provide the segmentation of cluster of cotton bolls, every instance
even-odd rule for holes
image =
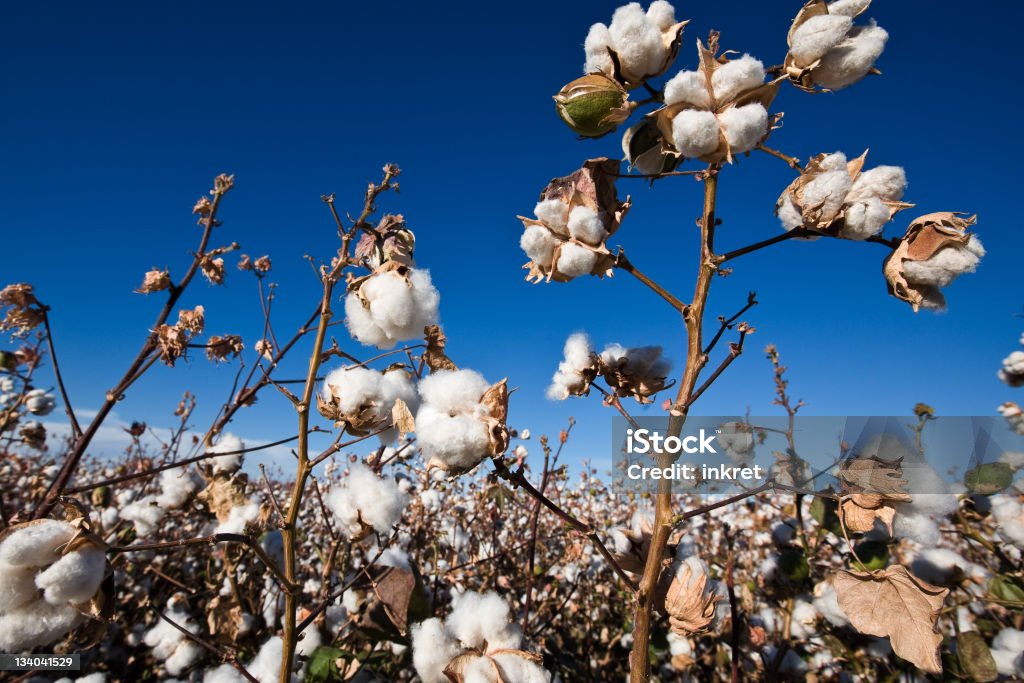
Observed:
[[[160,618],[144,635],[143,642],[153,650],[153,656],[163,662],[164,669],[172,676],[178,676],[195,663],[203,652],[203,648],[178,629],[175,624],[192,633],[198,632],[197,626],[187,611],[186,596],[182,593],[176,593],[168,602],[164,614],[168,619]],[[175,623],[170,623],[167,619]]]
[[[168,511],[182,507],[199,487],[200,481],[188,468],[162,470],[155,483],[160,492],[145,495],[124,506],[119,512],[120,518],[134,523],[138,536],[148,536],[155,530]]]
[[[526,226],[520,240],[520,246],[534,264],[569,279],[592,273],[604,249],[603,244],[609,234],[600,215],[590,207],[581,205],[573,207],[559,199],[544,199],[537,204],[534,210],[537,220],[534,224]]]
[[[564,344],[564,358],[560,363],[546,392],[550,400],[563,400],[571,396],[582,396],[588,393],[591,385],[598,376],[603,377],[611,389],[619,396],[631,396],[641,403],[650,403],[650,397],[665,387],[665,381],[671,367],[670,361],[663,357],[663,348],[655,346],[628,348],[616,343],[608,344],[600,354],[595,353],[587,336],[582,333],[573,333]]]
[[[509,607],[500,596],[493,592],[484,593],[466,592],[453,597],[452,610],[446,619],[430,618],[416,625],[412,630],[413,664],[423,683],[446,683],[450,680],[462,680],[475,683],[498,683],[502,681],[515,681],[519,683],[548,683],[552,676],[539,665],[539,657],[521,649],[522,635],[520,629],[510,621]],[[452,671],[456,678],[448,676],[446,671]]]
[[[809,162],[800,177],[789,186],[779,199],[776,212],[785,230],[804,228],[835,232],[837,237],[853,240],[864,240],[880,233],[896,212],[910,206],[901,202],[906,188],[906,177],[903,168],[895,166],[880,166],[863,172],[864,155],[849,162],[844,154],[837,152],[817,156]]]
[[[417,440],[430,469],[435,467],[452,474],[468,472],[489,456],[498,455],[493,435],[493,428],[503,429],[504,416],[495,412],[495,406],[486,404],[485,397],[492,388],[482,375],[472,370],[442,370],[433,372],[418,384],[422,403],[415,417]]]
[[[358,435],[381,430],[378,436],[386,443],[393,441],[397,435],[394,429],[388,429],[393,423],[393,412],[398,401],[402,401],[413,412],[418,405],[418,395],[410,373],[400,368],[387,370],[382,372],[361,366],[343,366],[330,372],[324,380],[322,398],[317,404],[322,415],[345,426],[349,433]]]
[[[704,54],[700,71],[681,71],[667,82],[664,89],[665,108],[658,111],[659,125],[663,134],[681,156],[711,162],[731,160],[733,156],[752,150],[768,136],[770,123],[767,107],[776,95],[775,86],[766,85],[763,63],[748,54],[721,64],[712,55]]]
[[[868,9],[872,0],[837,0],[827,4],[822,0],[817,0],[804,6],[792,25],[788,35],[789,51],[785,64],[786,73],[794,83],[806,89],[816,86],[832,90],[837,90],[854,84],[869,74],[886,46],[889,34],[873,22],[865,26],[854,26],[854,19]]]
[[[1011,387],[1019,387],[1024,386],[1024,351],[1014,351],[1003,360],[1001,368],[998,373],[999,379]],[[1024,347],[1024,334],[1020,340],[1020,344]]]
[[[654,0],[645,13],[638,1],[616,8],[609,26],[599,22],[592,25],[585,40],[584,46],[586,57],[584,73],[602,73],[610,78],[619,77],[625,86],[631,89],[639,86],[648,78],[659,75],[666,70],[674,58],[683,29],[687,22],[676,22],[674,6],[664,0]],[[619,64],[618,75],[610,52],[614,52]]]
[[[86,617],[75,607],[91,600],[100,588],[106,571],[105,551],[87,539],[78,539],[78,528],[67,522],[45,519],[12,528],[0,544],[0,651],[14,654],[53,643],[84,621]]]
[[[360,461],[350,465],[347,476],[334,484],[326,499],[327,506],[341,526],[341,531],[353,540],[360,540],[373,532],[385,535],[399,521],[409,497],[392,478],[382,478]]]
[[[393,348],[399,342],[423,337],[425,327],[438,323],[440,295],[432,282],[429,271],[404,266],[394,267],[397,262],[387,262],[370,276],[355,281],[345,299],[345,323],[352,337],[363,344],[386,350]]]

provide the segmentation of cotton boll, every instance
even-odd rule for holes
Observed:
[[[938,526],[934,520],[925,513],[907,514],[901,512],[896,515],[893,527],[893,536],[897,538],[905,538],[914,540],[924,546],[933,546],[939,542],[940,532]]]
[[[608,27],[602,23],[594,23],[589,30],[584,45],[586,59],[584,70],[587,74],[601,72],[609,74],[613,72],[614,66],[608,50],[612,40]],[[536,216],[544,220],[539,211]]]
[[[660,30],[656,24],[650,22],[639,3],[634,2],[616,9],[609,28],[612,44],[619,58],[623,71],[639,76],[654,74],[659,71],[667,55],[667,51],[663,43]]]
[[[302,657],[309,658],[313,653],[322,643],[322,638],[319,629],[312,625],[302,631],[301,638],[296,645],[296,654]]]
[[[233,433],[227,432],[220,436],[216,444],[206,450],[210,453],[230,453],[244,449],[244,445],[241,439]],[[214,472],[232,473],[241,467],[242,459],[242,454],[235,453],[228,455],[223,455],[215,457],[210,460]]]
[[[1024,382],[1024,352],[1019,351],[1015,351],[1002,360],[1002,366],[997,375],[1001,381],[1012,387],[1021,386]]]
[[[508,653],[498,653],[491,656],[491,660],[498,666],[502,673],[503,681],[514,681],[518,683],[551,683],[551,674],[535,663],[519,655]]]
[[[837,152],[825,155],[819,163],[819,166],[822,171],[847,171],[847,166],[848,162],[846,156],[840,152]]]
[[[706,77],[702,73],[694,71],[682,71],[666,82],[664,89],[664,101],[666,105],[681,103],[688,103],[701,108],[707,108],[711,106]]]
[[[776,213],[782,225],[787,231],[803,227],[803,216],[791,198],[787,193],[782,199],[779,205]]]
[[[369,308],[365,307],[356,292],[350,292],[345,301],[346,325],[354,338],[364,344],[387,350],[394,347],[397,342],[421,337],[424,327],[437,323],[440,295],[433,285],[428,270],[412,269],[407,274],[407,278],[393,271],[375,274],[363,283],[359,291],[369,303]]]
[[[276,683],[279,679],[279,674],[283,653],[283,640],[275,635],[262,645],[253,661],[246,665],[248,672],[262,683]]]
[[[218,524],[214,529],[213,534],[228,533],[240,534],[244,533],[246,525],[251,522],[255,522],[259,513],[259,505],[256,503],[249,503],[231,508],[228,519]]]
[[[819,614],[816,605],[804,598],[798,598],[794,602],[791,618],[790,634],[794,638],[802,640],[809,638],[816,634],[818,630],[816,625]]]
[[[712,112],[701,110],[683,110],[672,119],[672,137],[675,148],[685,157],[696,158],[712,153],[717,149],[720,143],[720,134],[719,121]]]
[[[558,241],[549,230],[541,226],[534,225],[526,228],[520,239],[520,247],[535,264],[548,266],[551,262]]]
[[[398,522],[408,498],[407,494],[401,492],[393,479],[380,478],[368,467],[360,463],[354,463],[350,468],[348,476],[328,494],[326,504],[347,533],[354,537],[363,530],[362,524],[368,525],[379,533],[387,532]]]
[[[959,276],[968,273],[974,273],[986,251],[976,236],[972,235],[965,248],[959,248],[949,247],[942,249],[929,259],[921,261],[905,261],[904,266],[904,274],[907,281],[913,284],[932,285],[938,287],[946,287]]]
[[[806,67],[824,57],[826,53],[840,43],[851,29],[853,24],[852,18],[838,14],[825,14],[811,17],[797,28],[792,34],[790,52],[797,66]]]
[[[203,679],[203,683],[242,683],[247,680],[242,677],[232,665],[228,664],[223,664],[218,667],[205,671]]]
[[[416,416],[417,434],[418,443],[428,459],[435,458],[456,469],[472,468],[488,455],[489,439],[486,425],[472,416],[464,414],[453,415],[440,411],[428,404],[421,407]]]
[[[204,651],[199,645],[189,640],[183,640],[175,649],[172,655],[164,661],[164,667],[170,676],[178,676],[196,662]]]
[[[444,623],[448,633],[460,641],[465,648],[481,648],[486,641],[489,651],[507,648],[512,649],[517,648],[521,642],[521,635],[517,626],[510,623],[509,607],[500,596],[493,592],[482,594],[469,591],[453,598],[453,609]]]
[[[12,610],[0,615],[0,652],[13,653],[25,652],[39,646],[50,645],[69,632],[86,618],[70,605],[52,605],[44,601],[36,601]]]
[[[914,575],[930,583],[941,585],[948,585],[956,576],[958,571],[968,574],[973,565],[956,552],[946,548],[923,548],[911,564],[911,569]]]
[[[838,603],[837,595],[834,587],[830,581],[824,581],[815,585],[814,594],[814,605],[818,612],[833,625],[839,627],[845,626],[849,624],[849,619]]]
[[[166,514],[166,509],[159,504],[155,495],[147,495],[119,510],[119,517],[124,520],[133,522],[138,536],[148,536],[157,529],[159,523]]]
[[[907,184],[905,169],[895,166],[880,166],[859,174],[852,186],[847,199],[848,202],[863,201],[872,197],[876,197],[882,200],[897,201],[903,198]]]
[[[450,661],[460,654],[460,649],[452,637],[448,635],[440,619],[430,618],[412,627],[413,666],[424,683],[451,683],[443,671]]]
[[[647,19],[662,31],[668,31],[676,22],[674,6],[665,0],[654,0],[650,5],[646,13]]]
[[[170,469],[161,472],[158,481],[160,491],[155,500],[159,506],[169,510],[181,507],[198,487],[198,483],[189,471],[181,469]]]
[[[716,101],[720,105],[730,102],[742,93],[764,84],[765,74],[763,63],[747,54],[717,67],[712,74],[711,83]]]
[[[1024,631],[1008,628],[1004,628],[996,635],[992,642],[991,653],[995,661],[998,672],[1003,675],[1014,677],[1024,676]]]
[[[46,519],[28,526],[22,527],[9,534],[0,545],[0,560],[11,565],[39,567],[51,564],[60,558],[59,547],[69,542],[75,536],[75,528],[68,523],[55,520]]]
[[[593,365],[593,350],[586,334],[580,333],[575,333],[568,338],[564,346],[564,359],[559,365],[557,370],[547,391],[548,398],[555,400],[562,400],[581,391],[586,381],[582,372]]]
[[[596,264],[598,254],[578,244],[568,243],[562,246],[556,266],[557,270],[567,277],[574,278],[590,273]]]
[[[759,103],[755,103],[729,109],[717,116],[726,139],[734,154],[744,153],[754,148],[764,139],[768,131],[768,115],[764,106]]]
[[[494,665],[489,657],[475,657],[468,660],[462,671],[462,683],[499,683],[498,673]]]
[[[608,234],[599,215],[592,208],[581,206],[576,206],[569,215],[568,228],[571,236],[592,246],[599,246]]]
[[[844,225],[839,234],[845,239],[858,240],[864,240],[880,233],[890,218],[890,210],[878,197],[872,197],[864,201],[855,203],[846,207]]]
[[[1019,548],[1024,548],[1024,505],[1017,501],[1017,497],[1007,494],[999,494],[990,498],[992,509],[992,515],[999,528],[1000,535]]]
[[[835,0],[828,4],[829,13],[833,15],[841,15],[851,17],[855,17],[864,12],[869,6],[872,0]]]
[[[804,187],[803,196],[804,209],[818,209],[823,219],[830,220],[836,216],[840,210],[852,185],[852,181],[845,169],[822,173],[817,176]]]
[[[557,233],[563,236],[567,235],[566,230],[569,212],[569,205],[559,199],[548,199],[540,201],[535,207],[534,212],[538,219]]]
[[[0,560],[0,614],[17,608],[27,604],[36,599],[35,568],[31,567],[12,565]]]
[[[824,56],[820,64],[813,72],[812,77],[815,83],[826,88],[836,90],[852,85],[866,76],[884,50],[889,34],[879,26],[873,24],[865,27],[858,26],[851,29],[846,38]]]
[[[450,412],[472,412],[490,385],[483,376],[472,370],[441,370],[431,374],[419,383],[419,391],[424,403],[439,411]]]
[[[387,548],[381,554],[377,562],[378,566],[385,566],[398,568],[408,571],[412,571],[408,554],[403,550],[399,548]]]
[[[44,599],[53,605],[69,603],[77,604],[87,602],[95,594],[103,580],[106,564],[105,553],[98,548],[86,546],[65,555],[36,576],[35,582],[37,587],[44,591]]]

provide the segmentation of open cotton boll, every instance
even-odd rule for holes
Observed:
[[[815,605],[804,597],[799,597],[794,602],[791,617],[790,633],[791,637],[803,640],[811,637],[818,632],[817,623],[819,612]]]
[[[233,433],[227,432],[220,436],[216,444],[206,450],[210,453],[230,453],[244,449],[244,445],[241,439]],[[210,462],[213,468],[214,472],[232,473],[241,467],[242,459],[242,454],[235,453],[228,455],[223,455],[212,458]]]
[[[1024,549],[1024,507],[1015,496],[1007,494],[1001,494],[990,497],[993,518],[998,526],[1000,535],[1008,541],[1018,547]]]
[[[838,603],[837,594],[832,583],[828,581],[824,581],[816,584],[814,591],[814,606],[821,615],[833,625],[839,627],[845,626],[849,624],[849,619]]]
[[[992,642],[991,653],[996,663],[997,671],[1002,675],[1015,677],[1024,675],[1024,631],[1011,628],[1004,628],[996,635]]]
[[[359,291],[369,303],[369,308],[365,307],[356,292],[350,292],[345,301],[346,325],[354,338],[364,344],[376,346],[385,350],[393,348],[398,342],[420,337],[425,327],[437,323],[440,295],[433,285],[428,270],[411,269],[405,277],[393,271],[375,274],[363,283]]]
[[[31,567],[12,565],[6,562],[0,561],[0,614],[15,609],[36,600],[35,568]]]
[[[520,246],[533,263],[546,266],[550,264],[558,241],[552,232],[541,226],[533,225],[525,229],[520,239]]]
[[[587,74],[600,72],[611,73],[615,67],[608,51],[612,40],[608,27],[602,23],[595,23],[590,28],[586,37],[584,47],[586,58],[584,69]],[[538,211],[537,216],[543,220]]]
[[[812,17],[807,20],[796,29],[792,35],[790,52],[797,65],[804,67],[808,66],[820,59],[843,40],[854,24],[852,18],[838,14],[826,14]]]
[[[455,641],[446,631],[440,619],[436,618],[431,618],[413,626],[411,630],[414,668],[424,683],[451,683],[443,671],[450,661],[460,654],[461,650]]]
[[[921,513],[908,513],[900,512],[895,517],[893,525],[893,537],[898,538],[904,538],[913,540],[924,546],[934,546],[940,540],[940,532],[937,524],[931,516]]]
[[[569,205],[558,199],[548,199],[540,202],[536,205],[534,211],[538,219],[557,232],[565,237],[569,211]]]
[[[568,230],[573,237],[592,246],[599,246],[608,234],[600,217],[593,209],[583,206],[577,206],[571,211],[568,222]]]
[[[571,243],[562,245],[556,267],[566,277],[573,278],[588,274],[592,271],[597,261],[597,254],[582,246]]]
[[[122,508],[119,512],[120,519],[133,522],[138,535],[146,537],[156,530],[160,522],[166,514],[166,509],[159,504],[155,495],[147,495]]]
[[[804,209],[818,208],[825,219],[832,219],[840,210],[852,185],[852,181],[845,169],[841,170],[829,171],[817,176],[804,187],[803,197]]]
[[[906,190],[907,183],[905,170],[901,167],[893,166],[880,166],[859,174],[853,183],[847,198],[848,202],[863,201],[875,196],[882,200],[896,201],[902,199]]]
[[[839,234],[845,239],[858,240],[864,240],[880,233],[890,218],[890,209],[877,197],[871,197],[865,201],[857,202],[847,207],[845,211],[844,225]]]
[[[440,411],[428,404],[421,407],[416,415],[417,441],[428,459],[435,458],[456,469],[470,468],[480,462],[487,455],[490,442],[486,425],[471,415],[462,413],[453,415],[446,411]]]
[[[261,647],[256,656],[246,667],[250,674],[262,683],[276,683],[279,679],[280,668],[283,657],[283,642],[280,637],[274,636],[267,640]]]
[[[368,525],[379,533],[387,532],[399,521],[408,498],[407,494],[399,490],[397,483],[391,478],[381,478],[364,464],[357,462],[350,466],[348,476],[332,489],[326,499],[327,505],[343,528],[352,538],[363,532],[363,524]]]
[[[986,253],[982,244],[976,236],[972,235],[965,248],[958,248],[948,247],[939,251],[929,259],[920,261],[904,261],[904,275],[907,281],[913,284],[930,285],[941,287],[947,286],[959,276],[968,273],[973,273]]]
[[[155,499],[158,505],[169,510],[181,507],[198,488],[197,480],[188,470],[180,469],[170,469],[161,472],[158,481],[158,486],[160,490]]]
[[[777,215],[781,223],[786,230],[792,230],[803,226],[803,216],[787,193],[782,199],[777,211]]]
[[[712,90],[716,100],[719,105],[732,101],[737,95],[762,85],[765,78],[763,63],[748,54],[730,61],[723,65],[718,66],[712,73],[711,82]]]
[[[86,546],[65,555],[36,576],[35,581],[37,587],[44,591],[44,599],[54,605],[70,603],[77,604],[87,602],[95,594],[103,580],[106,565],[105,554],[102,550],[91,546]]]
[[[733,153],[743,153],[755,148],[768,133],[768,114],[764,106],[759,103],[755,103],[729,109],[718,115],[718,119],[726,139]]]
[[[668,81],[664,87],[664,101],[666,105],[681,103],[688,103],[703,108],[710,108],[710,99],[707,87],[707,81],[703,73],[692,71],[681,71]]]
[[[884,50],[889,34],[879,26],[873,24],[869,26],[859,26],[852,28],[846,38],[824,56],[820,64],[814,71],[812,76],[815,83],[829,89],[836,90],[849,86],[865,77]]]
[[[633,2],[615,9],[609,29],[612,45],[620,61],[623,70],[632,74],[641,75],[653,74],[659,71],[667,55],[667,49],[662,40],[661,31],[657,24],[649,20],[639,3]]]
[[[36,601],[6,612],[0,615],[0,652],[13,653],[25,652],[36,647],[52,644],[86,619],[78,610],[66,604],[52,605],[44,601]]]
[[[472,370],[443,370],[434,372],[419,382],[419,391],[424,403],[440,411],[462,412],[473,411],[483,395],[489,387],[487,380],[479,373]]]
[[[840,152],[834,152],[823,157],[819,164],[822,171],[847,171],[847,166],[848,162],[846,156]]]
[[[446,630],[466,648],[479,649],[486,643],[488,651],[518,648],[521,642],[521,634],[518,627],[510,622],[509,607],[499,595],[493,591],[482,594],[468,591],[453,597],[453,610],[445,621]]]
[[[649,6],[646,13],[647,19],[662,31],[667,31],[670,27],[676,23],[675,12],[674,6],[665,0],[654,0]]]
[[[958,570],[965,574],[970,573],[974,565],[968,561],[956,552],[947,548],[923,548],[911,564],[911,570],[915,576],[933,584],[946,585],[956,576]]]
[[[552,400],[562,400],[571,395],[577,395],[587,386],[587,380],[582,373],[593,365],[593,350],[586,334],[580,333],[574,333],[568,338],[564,346],[564,359],[559,365],[546,392],[547,397]]]
[[[1015,351],[1002,360],[1002,366],[997,375],[1001,381],[1012,387],[1020,386],[1024,381],[1024,352],[1019,351]]]
[[[204,650],[165,619],[160,619],[144,635],[143,642],[153,649],[153,656],[162,662],[168,674],[178,676],[198,660]],[[166,617],[188,631],[197,633],[198,627],[187,612],[178,603],[180,599],[176,596],[170,599]]]
[[[9,534],[0,545],[0,561],[13,565],[39,567],[51,564],[59,559],[60,555],[59,551],[60,547],[71,541],[75,534],[75,528],[66,522],[47,519],[18,529]]]
[[[672,133],[674,147],[685,157],[696,158],[714,152],[720,144],[720,134],[719,121],[712,112],[703,110],[683,110],[672,119]]]
[[[872,0],[835,0],[828,4],[829,13],[833,15],[841,15],[851,17],[855,17],[864,12],[870,5]]]
[[[510,653],[497,653],[490,656],[491,661],[500,669],[502,678],[499,680],[514,681],[518,683],[549,683],[551,679],[551,674],[535,663],[519,655]],[[498,679],[493,665],[489,665],[490,671],[494,678],[489,679],[497,683]]]
[[[259,513],[259,505],[255,503],[242,504],[231,508],[228,519],[218,524],[214,529],[213,534],[226,533],[240,534],[244,533],[246,525],[251,522],[255,522]]]

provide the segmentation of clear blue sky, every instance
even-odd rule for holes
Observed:
[[[678,361],[685,341],[670,309],[627,275],[556,285],[529,285],[522,280],[517,213],[528,213],[548,178],[572,171],[586,157],[619,154],[617,137],[579,143],[555,117],[550,96],[581,71],[583,39],[591,22],[608,21],[616,3],[579,0],[549,3],[241,3],[8,3],[0,29],[3,105],[0,109],[0,280],[33,282],[53,311],[54,326],[74,404],[94,410],[137,349],[161,301],[131,293],[151,265],[182,273],[199,233],[188,210],[218,171],[237,174],[216,238],[274,258],[279,336],[306,317],[319,291],[302,254],[328,259],[335,248],[334,229],[319,194],[336,190],[340,207],[357,210],[364,186],[388,160],[403,167],[402,195],[387,198],[384,209],[405,214],[419,241],[417,256],[442,291],[442,319],[457,362],[520,387],[512,406],[514,424],[550,434],[572,413],[581,421],[575,457],[607,458],[610,415],[594,399],[552,405],[542,395],[569,332],[586,329],[598,343],[663,344]],[[852,155],[871,147],[870,164],[905,165],[917,213],[957,209],[979,213],[978,232],[989,251],[979,274],[963,278],[947,291],[951,309],[946,315],[918,314],[887,295],[881,271],[882,246],[835,241],[783,245],[736,261],[734,276],[715,282],[710,314],[732,313],[755,288],[763,304],[746,316],[757,328],[746,353],[698,406],[703,414],[772,411],[771,370],[760,349],[776,342],[791,369],[792,387],[813,414],[900,414],[923,399],[945,414],[992,414],[999,402],[1021,396],[998,382],[994,373],[1023,331],[1020,264],[1024,246],[1019,218],[1020,95],[1000,64],[1015,63],[1022,11],[1015,3],[978,13],[958,2],[879,2],[869,13],[892,34],[877,77],[834,95],[811,96],[785,86],[774,108],[787,116],[769,143],[799,157],[840,149]],[[635,207],[614,242],[625,246],[636,264],[686,300],[694,272],[699,185],[684,179],[649,188],[628,180]],[[692,19],[675,69],[695,65],[694,41],[713,27],[722,31],[722,46],[781,63],[789,21],[802,3],[738,1],[729,4],[679,2],[677,13]],[[792,176],[778,160],[752,157],[726,170],[721,181],[720,248],[733,248],[777,234],[773,203]],[[185,387],[197,388],[204,417],[226,396],[235,367],[213,368],[199,355],[191,363],[152,372],[117,409],[120,417],[162,425]],[[239,333],[251,344],[259,333],[258,303],[251,280],[232,270],[223,289],[198,281],[183,303],[206,305],[209,333]],[[269,393],[235,428],[249,439],[271,440],[293,429],[294,417],[284,400]],[[354,353],[369,355],[354,342],[339,340]]]

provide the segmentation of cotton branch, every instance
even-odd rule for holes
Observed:
[[[625,252],[620,250],[616,257],[614,266],[632,275],[669,303],[672,307],[681,313],[685,314],[687,307],[684,303],[677,298],[660,285],[643,273],[636,269],[626,256]]]

